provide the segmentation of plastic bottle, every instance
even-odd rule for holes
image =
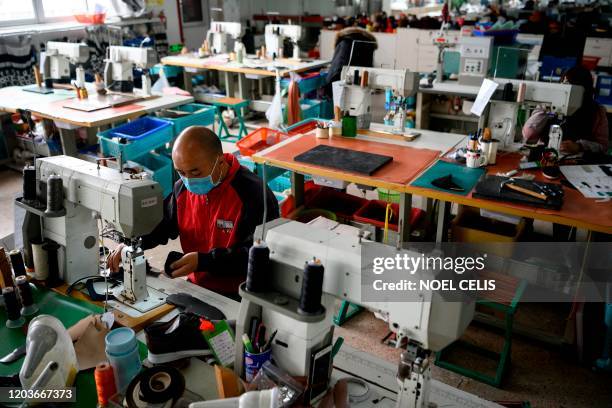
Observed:
[[[140,371],[142,367],[138,350],[138,343],[134,332],[131,328],[121,327],[111,331],[105,336],[106,354],[108,360],[114,371],[115,381],[116,387],[119,392],[124,392],[130,382]]]

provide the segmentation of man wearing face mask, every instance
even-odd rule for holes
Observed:
[[[190,281],[213,291],[230,296],[237,296],[239,284],[245,280],[248,258],[248,251],[253,242],[255,227],[263,222],[263,180],[241,165],[232,154],[223,154],[220,139],[208,128],[194,125],[184,130],[175,141],[172,154],[174,166],[181,179],[175,183],[173,193],[165,199],[164,218],[152,233],[142,238],[143,249],[149,249],[179,237],[184,256],[170,265],[173,278],[187,276]],[[277,218],[279,213],[278,203],[272,191],[266,187],[267,221]],[[119,271],[121,246],[120,247],[109,256],[108,263],[111,271]]]

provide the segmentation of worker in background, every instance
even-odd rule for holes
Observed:
[[[582,86],[584,90],[582,106],[572,115],[566,118],[565,122],[562,126],[564,140],[561,145],[561,152],[565,154],[573,154],[584,152],[599,154],[605,154],[608,149],[608,143],[609,134],[607,116],[605,108],[597,103],[594,98],[593,81],[590,71],[580,66],[569,69],[564,75],[562,82]],[[549,129],[552,122],[551,116],[543,109],[537,107],[522,129],[523,141],[531,144],[541,141],[547,141]]]
[[[266,186],[264,195],[263,181],[249,170],[241,166],[235,156],[223,153],[221,142],[215,133],[203,126],[193,126],[184,130],[175,141],[172,153],[174,166],[180,178],[174,185],[173,193],[165,199],[164,218],[152,233],[142,238],[143,249],[149,249],[178,237],[185,256],[170,264],[172,278],[187,276],[190,282],[230,297],[237,297],[239,285],[245,280],[249,249],[252,245],[255,228],[263,222],[264,212],[264,198],[267,203],[267,221],[274,219],[279,215],[278,202],[270,189]],[[109,255],[108,264],[112,272],[118,271],[121,260],[121,246]]]
[[[341,73],[343,66],[349,65],[364,67],[373,67],[373,58],[374,52],[377,48],[377,42],[375,37],[370,33],[363,29],[356,27],[349,27],[339,31],[336,36],[334,47],[334,54],[331,62],[326,81],[326,92],[331,98],[332,94],[332,88],[331,84],[336,81],[340,80]]]

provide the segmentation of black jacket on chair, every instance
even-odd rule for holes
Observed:
[[[332,95],[331,84],[340,79],[343,66],[348,65],[350,60],[350,65],[364,67],[373,67],[373,60],[374,52],[377,48],[376,38],[370,33],[363,29],[356,27],[348,27],[338,32],[335,39],[334,54],[330,66],[326,82],[326,87],[328,95]],[[354,41],[366,41],[370,43],[358,42]],[[353,46],[352,58],[351,51]]]

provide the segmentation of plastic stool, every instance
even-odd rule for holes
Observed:
[[[239,140],[248,134],[242,113],[242,109],[248,108],[249,101],[244,99],[228,97],[223,97],[210,102],[213,105],[217,107],[217,120],[219,127],[218,135],[221,140],[231,141],[234,142]],[[239,123],[239,129],[237,134],[232,134],[222,118],[222,112],[220,108],[230,108],[234,110]]]
[[[464,341],[459,340],[436,353],[435,365],[499,388],[511,361],[511,351],[513,320],[519,302],[527,285],[526,281],[509,276],[488,272],[484,273],[480,272],[478,278],[492,279],[496,280],[496,290],[485,294],[475,303],[504,313],[505,318],[504,341],[501,352],[495,352]],[[495,376],[490,375],[444,360],[445,353],[456,344],[479,353],[484,356],[497,361]]]

